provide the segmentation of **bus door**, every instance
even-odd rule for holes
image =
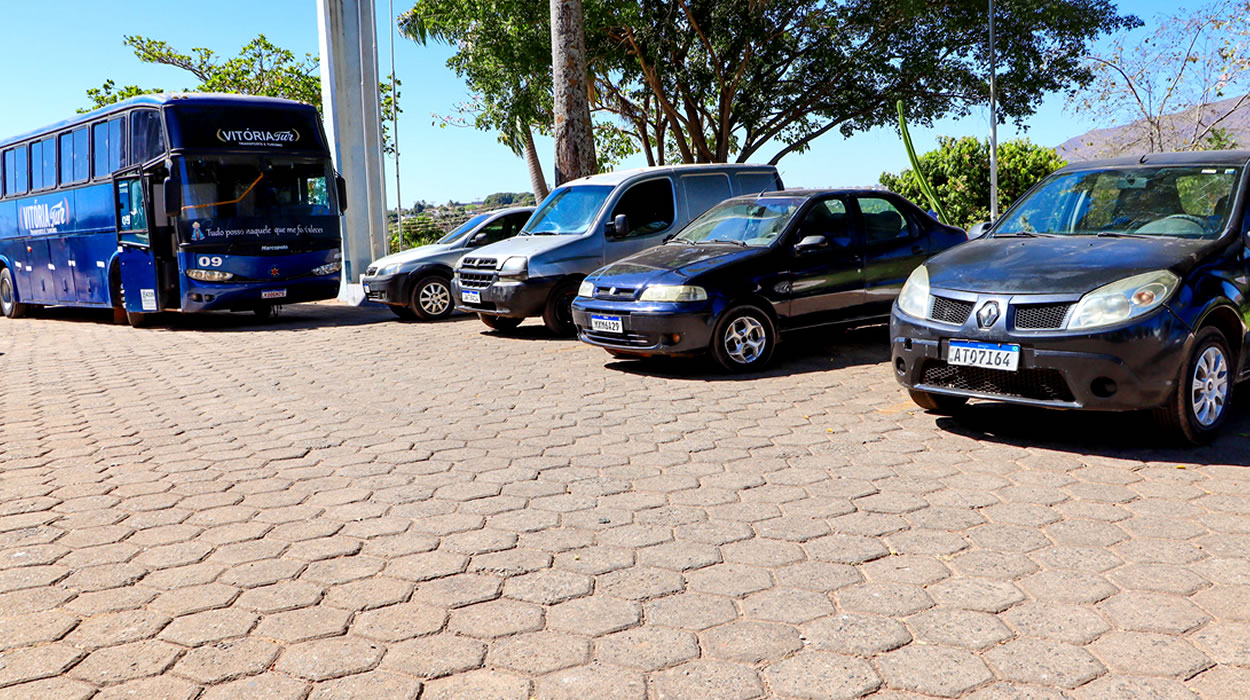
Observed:
[[[163,309],[156,266],[151,244],[149,224],[151,211],[147,196],[147,179],[133,171],[115,177],[114,183],[115,201],[117,205],[117,234],[119,249],[120,278],[126,310],[133,313],[152,313]]]
[[[22,279],[18,280],[19,290],[25,302],[52,304],[56,301],[55,289],[56,285],[53,273],[48,240],[43,237],[32,237],[23,241],[25,256],[26,284],[28,288],[23,288]]]
[[[56,301],[64,303],[72,303],[78,300],[76,285],[74,277],[74,266],[76,262],[73,258],[70,241],[66,237],[58,236],[48,239],[49,253],[49,268],[52,273],[55,288],[54,293]]]

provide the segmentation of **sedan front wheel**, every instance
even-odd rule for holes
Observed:
[[[776,328],[768,314],[758,307],[751,305],[743,305],[728,310],[717,324],[713,336],[712,355],[723,369],[733,372],[755,371],[767,365],[773,354],[776,344]]]

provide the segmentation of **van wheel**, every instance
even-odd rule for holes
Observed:
[[[1175,390],[1166,404],[1155,410],[1155,417],[1160,426],[1176,438],[1193,445],[1206,444],[1215,438],[1226,419],[1234,388],[1233,357],[1224,335],[1216,328],[1208,327],[1200,330],[1195,339],[1191,352],[1182,365]]]
[[[485,325],[494,330],[501,331],[508,331],[513,330],[519,326],[523,319],[519,318],[496,316],[493,315],[479,314],[479,317]]]
[[[409,304],[409,309],[419,318],[426,321],[440,320],[449,316],[454,309],[451,290],[450,280],[442,275],[432,274],[419,280],[413,287]]]
[[[17,319],[25,315],[28,309],[27,305],[17,301],[15,287],[10,268],[0,269],[0,314],[11,319]]]
[[[942,415],[953,415],[966,405],[968,399],[964,397],[938,394],[915,390],[909,390],[910,397],[917,406],[931,412]]]
[[[568,337],[574,335],[575,327],[573,322],[571,304],[576,297],[580,281],[573,278],[556,286],[549,296],[543,314],[543,321],[548,330],[554,335],[561,337]]]
[[[731,309],[724,313],[714,330],[712,341],[712,353],[715,360],[723,369],[733,372],[757,371],[770,361],[776,345],[776,329],[770,317],[761,309],[752,305],[743,305]]]

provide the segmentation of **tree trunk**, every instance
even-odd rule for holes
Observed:
[[[556,145],[555,173],[557,186],[568,181],[597,173],[597,163],[589,105],[588,76],[586,59],[585,34],[582,0],[550,0],[554,89],[554,134]]]
[[[541,202],[548,196],[549,192],[539,157],[536,150],[530,126],[526,124],[521,126],[524,143],[524,154],[530,177],[532,189],[536,202]]]

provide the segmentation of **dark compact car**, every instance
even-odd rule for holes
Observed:
[[[912,270],[931,255],[967,240],[963,230],[942,225],[900,196],[881,190],[785,190],[729,199],[711,208],[664,244],[642,251],[592,273],[583,283],[571,308],[580,339],[619,356],[685,355],[709,351],[725,370],[752,370],[767,364],[782,332],[814,326],[871,322],[887,318],[894,299]]]
[[[1186,441],[1199,444],[1212,438],[1226,418],[1235,382],[1246,376],[1246,319],[1250,317],[1250,269],[1246,257],[1250,221],[1246,215],[1246,171],[1250,150],[1152,155],[1069,165],[1050,176],[1006,212],[985,237],[933,258],[911,275],[891,316],[892,360],[899,379],[920,406],[942,412],[953,412],[971,397],[1048,407],[1116,411],[1152,409],[1163,426]]]

